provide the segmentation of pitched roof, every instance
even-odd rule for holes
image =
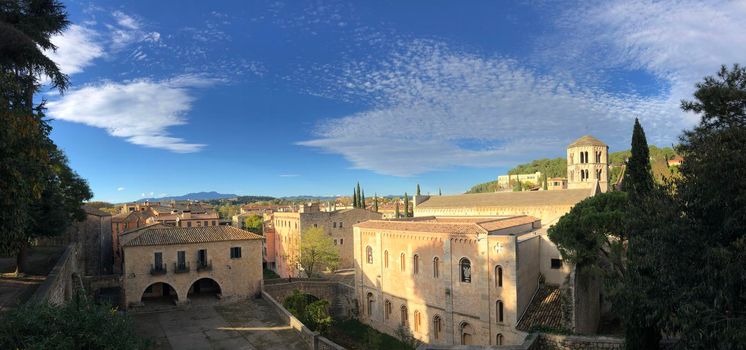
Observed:
[[[568,148],[581,146],[607,146],[607,145],[598,139],[590,135],[585,135],[572,142],[568,147]]]
[[[262,240],[262,236],[230,226],[209,226],[205,227],[178,228],[176,227],[155,227],[146,229],[137,237],[124,244],[125,247],[138,246],[165,245],[214,242],[223,241],[250,240]]]
[[[559,287],[544,285],[538,289],[536,294],[532,300],[524,314],[517,324],[516,329],[523,331],[529,331],[536,326],[542,326],[556,329],[560,329],[564,328],[562,320],[562,308]]]
[[[360,228],[399,231],[424,232],[456,234],[473,234],[500,233],[498,231],[503,229],[532,223],[536,222],[538,227],[538,219],[530,216],[509,216],[505,217],[491,217],[487,218],[471,217],[424,217],[404,219],[388,220],[370,220],[353,225]]]
[[[92,207],[87,205],[83,205],[82,207],[84,211],[88,214],[98,216],[110,216],[113,214],[106,212],[105,212],[97,208]]]
[[[573,205],[591,195],[591,191],[587,189],[569,189],[558,191],[536,191],[514,192],[501,192],[485,193],[467,194],[447,196],[432,196],[423,202],[416,205],[416,208],[453,208],[476,207],[529,207],[564,205]]]

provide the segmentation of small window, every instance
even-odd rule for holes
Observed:
[[[333,222],[333,228],[337,228],[337,223],[335,222]]]
[[[401,271],[405,271],[406,269],[406,257],[405,253],[401,253],[400,256],[400,269]]]
[[[204,226],[209,226],[208,221],[204,221],[204,225],[203,223]]]
[[[343,245],[343,240],[344,239],[340,238],[340,245]]]
[[[413,272],[414,274],[418,274],[419,272],[419,257],[416,253],[413,257]]]
[[[495,277],[496,287],[502,287],[503,285],[503,271],[502,267],[498,265],[498,266],[495,267]]]
[[[439,259],[438,257],[434,257],[433,262],[433,278],[439,278]]]
[[[434,339],[439,339],[442,329],[441,319],[439,315],[435,315],[433,318],[433,329]]]
[[[339,228],[343,228],[343,222],[339,222]]]
[[[400,309],[401,326],[406,327],[408,323],[408,311],[406,306],[404,305],[402,305]]]
[[[562,263],[561,259],[557,259],[553,258],[552,260],[551,258],[551,268],[554,269],[559,269],[562,267]]]
[[[231,247],[230,250],[230,258],[232,259],[236,259],[241,258],[241,247]]]
[[[154,265],[155,269],[159,270],[163,269],[163,265],[162,254],[161,252],[155,252],[154,255]]]
[[[392,310],[392,306],[390,301],[389,300],[385,300],[385,311],[384,309],[385,319],[389,320],[390,316]]]
[[[417,309],[414,313],[414,330],[415,332],[419,332],[420,331],[421,321],[421,314]]]
[[[368,264],[372,264],[373,262],[373,252],[372,247],[368,246],[366,248],[366,260]]]
[[[369,292],[367,295],[367,315],[370,317],[372,317],[374,308],[374,302],[375,300],[372,293]]]
[[[212,226],[216,226],[216,221],[213,220],[212,222]]]
[[[496,303],[496,310],[497,318],[497,322],[501,323],[504,321],[503,302],[499,300]]]
[[[192,225],[191,221],[187,221],[187,227],[192,227]]]
[[[471,283],[471,267],[470,260],[466,258],[462,258],[460,261],[459,265],[460,269],[460,278],[461,282],[466,283]]]
[[[317,228],[319,226],[316,224],[314,224],[314,228]]]
[[[504,338],[502,334],[500,333],[498,333],[496,337],[496,345],[501,346],[502,346],[504,342]]]

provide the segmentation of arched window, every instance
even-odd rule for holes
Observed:
[[[413,257],[413,272],[414,274],[418,274],[419,272],[419,257],[416,253]]]
[[[406,327],[408,323],[408,311],[406,306],[404,305],[402,305],[400,309],[400,313],[401,323],[402,326]]]
[[[471,265],[470,260],[466,258],[462,258],[459,263],[460,273],[460,278],[461,282],[467,283],[471,283]]]
[[[384,315],[386,320],[388,320],[392,311],[392,306],[390,301],[389,300],[385,300],[385,306]]]
[[[503,345],[504,336],[500,333],[498,333],[496,337],[496,345],[500,346]]]
[[[442,330],[442,326],[441,319],[439,315],[435,315],[433,318],[433,333],[434,339],[439,339]]]
[[[438,257],[434,257],[433,262],[433,277],[435,278],[439,278],[439,259]]]
[[[367,313],[369,317],[372,317],[374,308],[374,304],[375,300],[373,294],[369,292],[368,294],[367,292]]]
[[[405,271],[406,269],[406,257],[405,253],[402,252],[400,255],[400,269],[401,271]]]
[[[373,262],[373,251],[371,246],[367,246],[366,249],[366,259],[368,264],[372,264]]]
[[[588,163],[589,163],[589,155],[587,151],[583,152],[585,153],[585,162]]]
[[[496,303],[496,308],[497,322],[502,323],[504,319],[503,304],[504,303],[500,300],[499,299]]]
[[[469,324],[467,322],[463,322],[460,326],[461,338],[461,345],[471,345],[472,343],[472,339],[474,334],[473,327]]]
[[[503,270],[501,266],[499,265],[495,267],[495,283],[496,287],[502,287],[503,285]]]
[[[580,163],[585,163],[584,158],[584,153],[582,152],[580,152]]]
[[[389,254],[387,250],[384,253],[384,267],[387,268],[389,267]]]
[[[415,332],[419,332],[421,327],[421,314],[417,309],[414,313],[414,330]]]

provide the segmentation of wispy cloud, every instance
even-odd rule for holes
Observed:
[[[425,41],[410,42],[374,68],[360,63],[349,66],[335,85],[344,87],[344,93],[368,96],[373,107],[369,110],[344,117],[325,121],[316,128],[316,138],[299,143],[345,156],[357,168],[372,170],[384,174],[404,176],[455,166],[493,166],[510,164],[529,156],[546,155],[548,150],[562,150],[572,137],[592,133],[604,139],[618,132],[620,127],[628,128],[629,119],[660,110],[660,100],[634,96],[617,96],[600,91],[578,87],[574,82],[538,74],[509,59],[498,57],[483,57],[453,50],[440,43]]]
[[[52,37],[51,41],[57,47],[57,51],[50,51],[46,53],[50,58],[58,64],[62,72],[70,75],[82,72],[84,68],[92,64],[92,61],[104,55],[104,51],[100,41],[99,33],[89,28],[78,25],[72,25],[64,32]]]
[[[297,174],[281,174],[278,176],[283,177],[298,177],[301,175]]]
[[[144,29],[142,23],[134,17],[121,11],[113,11],[112,16],[116,23],[105,25],[109,30],[111,49],[117,51],[135,43],[145,42],[156,43],[160,41],[160,33],[155,31],[148,31]]]
[[[370,107],[360,112],[318,123],[312,138],[298,144],[344,156],[354,167],[391,175],[405,176],[456,166],[478,167],[507,165],[533,158],[559,155],[572,138],[591,133],[616,147],[627,147],[632,118],[641,118],[651,141],[660,144],[672,144],[683,128],[692,126],[695,116],[679,111],[680,100],[691,96],[695,82],[715,72],[721,64],[735,63],[746,55],[746,4],[741,2],[632,1],[611,3],[599,2],[570,9],[557,25],[568,34],[558,37],[542,66],[533,66],[512,58],[471,53],[437,41],[402,40],[377,62],[357,61],[343,65],[341,70],[328,66],[321,69],[331,78],[315,90],[316,94],[337,99],[367,101]],[[642,70],[654,76],[661,88],[653,93],[625,92],[587,77],[588,69],[599,75],[612,70],[632,72]]]
[[[208,86],[217,82],[213,79],[200,76],[180,76],[172,79],[156,81],[148,79],[142,79],[119,83],[115,82],[105,82],[70,91],[56,100],[48,103],[49,114],[56,119],[80,123],[104,129],[112,136],[124,138],[131,143],[147,147],[163,149],[179,153],[197,152],[203,148],[204,144],[190,143],[182,138],[171,136],[167,128],[174,126],[186,124],[187,120],[184,116],[190,109],[194,99],[191,93],[194,88]]]
[[[117,190],[118,191],[120,192],[125,190],[125,188],[123,187],[118,187]]]

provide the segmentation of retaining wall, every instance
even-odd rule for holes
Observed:
[[[71,299],[75,290],[83,287],[79,276],[77,263],[80,252],[78,244],[70,243],[66,248],[45,280],[38,288],[28,301],[32,303],[38,303],[47,302],[55,305],[59,305],[63,304]]]
[[[279,303],[270,294],[263,290],[262,293],[262,297],[269,301],[283,320],[299,333],[300,337],[308,344],[311,349],[316,350],[345,350],[345,348],[318,334],[318,332],[313,331],[308,328],[299,320],[294,316]]]
[[[264,287],[264,291],[271,295],[275,300],[282,301],[293,293],[296,289],[304,293],[313,295],[321,299],[325,299],[329,301],[331,305],[330,313],[337,318],[349,318],[354,317],[357,313],[357,305],[355,295],[354,287],[337,282],[329,281],[303,280],[293,280],[293,282],[278,283],[273,281],[269,284],[265,283]]]

